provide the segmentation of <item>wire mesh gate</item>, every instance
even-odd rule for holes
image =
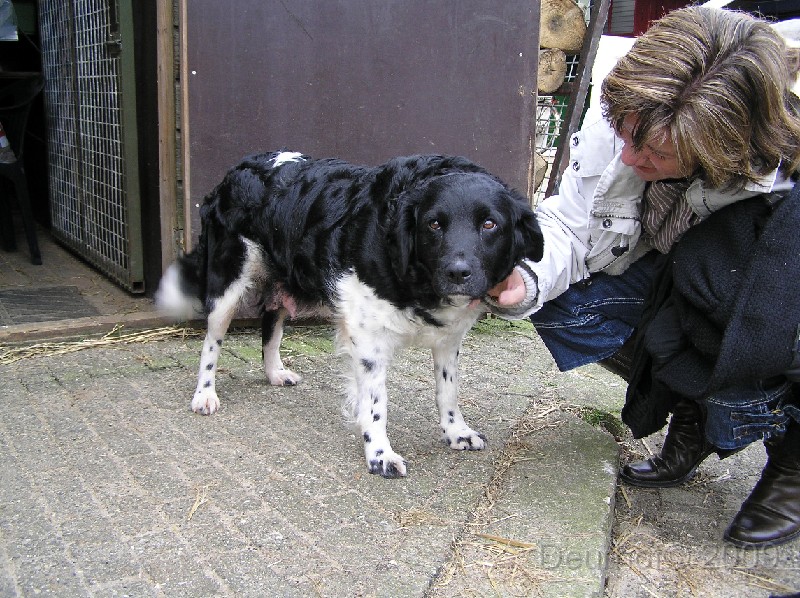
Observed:
[[[48,123],[49,182],[52,232],[55,237],[125,288],[133,292],[144,292],[138,174],[131,0],[40,0],[39,6],[43,65]]]

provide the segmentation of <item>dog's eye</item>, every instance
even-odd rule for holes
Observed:
[[[496,228],[497,225],[496,222],[490,219],[488,219],[484,221],[482,228],[485,230],[490,230]]]
[[[442,227],[441,226],[438,220],[431,220],[429,223],[429,228],[432,230],[438,230]]]

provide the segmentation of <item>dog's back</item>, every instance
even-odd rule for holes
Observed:
[[[302,204],[291,190],[299,175],[296,168],[308,159],[297,152],[272,152],[248,156],[228,172],[223,179],[205,198],[200,208],[201,230],[197,244],[192,251],[178,258],[167,270],[161,280],[155,296],[156,304],[161,311],[172,318],[183,320],[207,313],[213,309],[212,303],[241,271],[244,249],[241,243],[249,239],[258,244],[260,250],[270,256],[285,255],[290,247],[297,247],[303,227],[299,225],[303,215]],[[275,263],[286,263],[285,259],[271,260],[272,280],[279,283],[281,268],[276,268]]]
[[[176,261],[166,272],[156,294],[156,302],[160,309],[172,317],[184,319],[210,311],[209,301],[217,297],[232,282],[240,268],[245,250],[241,244],[245,240],[252,241],[263,255],[271,286],[277,285],[296,302],[311,304],[331,302],[330,277],[354,267],[367,277],[381,276],[381,286],[395,300],[405,303],[425,300],[417,295],[407,296],[414,284],[399,284],[391,272],[376,271],[373,266],[392,262],[386,239],[397,235],[391,226],[398,196],[431,177],[452,172],[485,172],[480,167],[459,156],[413,156],[396,158],[376,168],[359,167],[337,159],[313,160],[296,152],[272,152],[248,156],[227,173],[219,185],[206,196],[200,210],[202,229],[196,248]],[[220,267],[209,271],[209,261],[215,261]]]

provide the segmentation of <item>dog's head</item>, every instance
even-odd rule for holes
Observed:
[[[507,277],[520,259],[541,260],[543,252],[543,238],[535,216],[526,199],[489,174],[478,172],[459,172],[437,176],[400,196],[390,236],[394,251],[395,270],[403,278],[413,270],[412,280],[423,273],[429,279],[435,293],[442,298],[456,297],[483,298],[488,290]]]

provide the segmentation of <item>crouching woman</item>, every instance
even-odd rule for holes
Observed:
[[[767,23],[745,13],[694,6],[667,14],[642,35],[603,81],[601,95],[602,117],[587,122],[570,140],[571,159],[557,194],[543,201],[537,209],[546,252],[541,262],[523,262],[486,299],[494,312],[506,317],[529,317],[562,371],[597,361],[617,367],[630,382],[622,418],[640,438],[670,424],[661,455],[624,466],[619,474],[625,483],[645,487],[672,487],[686,482],[705,458],[714,452],[724,457],[754,441],[764,441],[769,457],[761,478],[724,534],[728,541],[744,547],[770,546],[800,536],[800,246],[800,188],[792,192],[800,157],[800,119],[791,87],[789,51]]]

